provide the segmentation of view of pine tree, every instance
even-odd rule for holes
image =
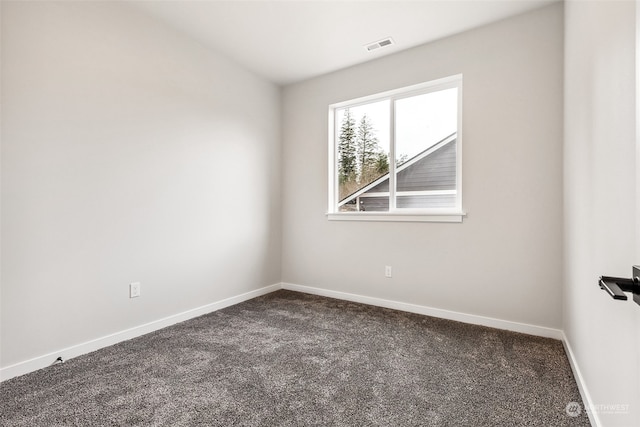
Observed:
[[[377,153],[377,156],[375,166],[375,170],[377,175],[380,176],[385,174],[390,171],[389,170],[389,160],[387,154],[381,151]]]
[[[373,127],[366,114],[362,116],[358,126],[356,142],[358,174],[358,181],[363,184],[368,183],[379,176],[377,169],[379,154],[381,150],[378,144],[378,139],[375,134]]]
[[[341,124],[338,147],[339,165],[339,183],[343,184],[348,181],[355,180],[357,171],[356,158],[356,134],[355,130],[356,122],[348,109],[346,109],[342,124]]]
[[[356,191],[389,171],[389,163],[388,156],[379,145],[375,130],[369,118],[365,113],[362,117],[356,129],[356,120],[350,110],[346,109],[342,120],[338,142],[338,162],[339,196],[340,200]]]

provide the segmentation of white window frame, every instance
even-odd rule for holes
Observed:
[[[333,104],[329,106],[328,122],[329,126],[329,143],[328,206],[327,219],[332,220],[361,221],[399,221],[422,222],[461,222],[466,214],[462,208],[462,75],[458,74],[440,79]],[[439,208],[417,209],[395,208],[396,195],[395,128],[395,101],[406,98],[451,88],[458,88],[458,117],[456,141],[456,206],[452,208]],[[390,100],[390,125],[389,182],[389,211],[383,212],[340,212],[339,208],[337,160],[338,156],[336,118],[337,111],[346,107],[353,107],[383,100]]]

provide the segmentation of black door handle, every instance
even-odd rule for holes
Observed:
[[[611,296],[615,299],[624,300],[628,299],[624,292],[633,292],[636,285],[634,281],[630,279],[620,278],[614,277],[602,276],[599,283],[601,288],[605,290]]]
[[[628,292],[633,294],[634,301],[640,305],[640,266],[633,266],[633,274],[632,278],[624,278],[605,276],[600,276],[599,283],[600,288],[606,291],[613,299],[622,300],[627,300],[628,298],[625,292]]]

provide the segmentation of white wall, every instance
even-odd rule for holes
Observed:
[[[564,330],[593,405],[630,405],[628,414],[623,410],[607,411],[603,406],[596,406],[596,417],[603,426],[640,426],[640,307],[632,302],[615,301],[596,286],[599,275],[630,277],[632,264],[640,264],[640,253],[634,248],[640,237],[636,234],[639,209],[636,205],[636,167],[635,100],[637,91],[635,70],[636,28],[634,1],[604,2],[568,1],[566,5],[565,50],[565,130],[564,175],[565,202],[564,207],[565,271]]]
[[[563,6],[556,5],[288,87],[283,90],[283,164],[283,281],[291,283],[404,302],[552,328],[561,327],[562,239],[562,120]],[[327,106],[333,103],[459,73],[464,76],[463,135],[463,207],[469,215],[462,224],[341,222],[327,220]],[[393,279],[384,279],[384,265],[393,265]]]
[[[2,260],[1,363],[3,367],[280,281],[280,89],[121,2],[2,2]],[[128,283],[140,280],[143,294],[139,299],[128,299]]]

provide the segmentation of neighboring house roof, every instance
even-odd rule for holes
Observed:
[[[457,133],[453,133],[400,165],[396,168],[397,178],[396,191],[431,190],[455,190],[456,186],[455,159],[455,144]],[[389,172],[357,191],[345,197],[339,202],[339,206],[349,203],[365,193],[389,192]],[[438,169],[433,166],[439,164]]]

